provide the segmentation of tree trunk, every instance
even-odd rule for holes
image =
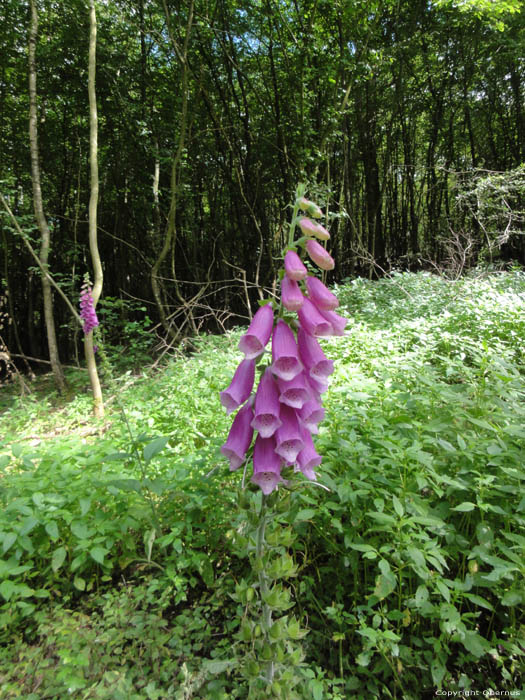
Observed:
[[[95,5],[94,0],[89,0],[90,20],[89,54],[88,65],[88,83],[90,126],[90,189],[89,212],[89,244],[94,276],[94,282],[92,295],[95,308],[101,293],[103,280],[103,272],[98,248],[97,231],[97,213],[99,186],[98,167],[98,122],[95,83],[96,61],[96,33],[97,29]],[[100,417],[104,415],[103,397],[94,354],[92,330],[86,336],[84,345],[87,367],[93,394],[95,416]]]
[[[29,70],[29,132],[33,201],[35,217],[41,236],[41,243],[39,258],[43,268],[47,270],[51,241],[51,234],[44,212],[42,198],[38,143],[37,120],[36,58],[36,46],[38,27],[38,14],[35,0],[30,0],[31,15],[28,54]],[[57,389],[61,394],[67,389],[65,379],[59,356],[53,312],[53,301],[51,285],[47,276],[43,273],[42,280],[44,314],[50,362]]]

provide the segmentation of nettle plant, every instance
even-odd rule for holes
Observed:
[[[326,357],[317,339],[321,336],[343,335],[347,321],[335,312],[339,302],[317,276],[309,273],[303,261],[305,254],[322,272],[334,269],[334,260],[321,243],[331,238],[329,232],[315,220],[323,216],[321,209],[305,197],[305,186],[298,185],[287,245],[283,252],[283,267],[280,271],[281,299],[264,301],[238,345],[244,356],[228,388],[221,392],[220,398],[228,413],[237,412],[222,452],[229,460],[231,471],[244,466],[240,503],[244,513],[236,533],[236,541],[242,555],[249,558],[253,577],[237,582],[235,598],[240,604],[243,617],[239,633],[242,653],[232,665],[239,666],[250,687],[250,697],[257,697],[259,691],[290,699],[302,677],[299,673],[303,652],[298,642],[306,633],[296,619],[284,613],[294,605],[290,591],[282,582],[296,574],[297,568],[289,552],[295,538],[286,516],[290,506],[290,492],[317,479],[315,471],[323,459],[315,449],[313,438],[324,415],[321,396],[328,389],[328,378],[333,371],[333,362]],[[250,464],[253,468],[251,488],[244,488]],[[271,340],[271,357],[265,352]]]

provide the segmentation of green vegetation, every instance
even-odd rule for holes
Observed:
[[[318,474],[325,489],[312,485],[290,493],[290,509],[274,517],[273,530],[291,533],[288,546],[281,545],[298,567],[292,582],[296,606],[289,612],[309,633],[301,640],[305,656],[298,697],[321,699],[433,697],[436,689],[522,691],[525,648],[524,537],[525,371],[525,274],[516,271],[446,280],[427,274],[399,274],[376,283],[358,279],[338,286],[343,313],[351,319],[347,336],[324,341],[337,365],[317,446],[325,458]],[[170,360],[164,367],[134,375],[129,371],[108,384],[106,421],[93,422],[85,372],[72,370],[68,378],[76,396],[68,402],[54,395],[48,377],[38,380],[43,392],[22,397],[4,390],[1,400],[0,447],[0,698],[177,698],[247,698],[246,688],[236,674],[234,658],[251,644],[244,620],[246,592],[239,587],[249,564],[238,553],[241,473],[230,474],[219,451],[230,423],[217,399],[237,364],[237,332],[195,340],[196,352]],[[259,496],[250,492],[247,507]]]

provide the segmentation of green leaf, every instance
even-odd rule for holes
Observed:
[[[479,658],[490,650],[490,643],[475,631],[466,631],[464,637],[461,641],[464,647],[473,655],[477,658]]]
[[[17,534],[13,532],[9,532],[4,536],[3,541],[3,553],[5,554],[17,540]]]
[[[521,603],[524,597],[522,592],[518,590],[508,590],[503,596],[501,600],[501,604],[509,607],[513,607]]]
[[[451,510],[459,512],[469,512],[475,509],[476,507],[475,503],[469,502],[463,502],[457,506],[451,509]]]
[[[54,573],[61,567],[64,562],[66,558],[67,554],[65,547],[58,547],[53,553],[51,563],[52,569]]]
[[[210,660],[206,659],[204,662],[204,666],[207,672],[213,675],[217,675],[221,674],[237,665],[237,660]]]
[[[4,580],[0,585],[0,593],[4,599],[4,600],[9,601],[16,590],[17,586],[13,581],[8,580]]]
[[[78,590],[80,591],[84,591],[86,587],[86,583],[84,579],[83,578],[79,576],[75,576],[73,583],[74,587]]]
[[[19,533],[22,536],[29,534],[40,522],[38,519],[33,516],[29,516],[22,522],[21,527]]]
[[[476,605],[487,609],[493,612],[494,608],[488,601],[482,597],[478,595],[467,593],[465,593],[465,597]]]
[[[312,509],[301,509],[296,515],[294,521],[304,521],[312,519],[316,514],[316,510]]]
[[[164,448],[170,440],[170,436],[164,436],[155,439],[144,446],[143,451],[143,456],[146,461],[149,461],[164,449]]]
[[[40,508],[44,507],[44,500],[45,498],[43,493],[40,492],[36,492],[32,494],[32,500],[36,507]]]
[[[429,599],[429,592],[425,585],[421,585],[416,589],[415,599],[416,605],[419,607],[425,602]]]
[[[392,500],[394,508],[395,511],[400,518],[403,517],[404,513],[404,508],[399,499],[394,495],[393,494]]]
[[[102,547],[93,547],[89,552],[91,556],[97,563],[102,565],[104,561],[105,555],[107,554],[108,550]]]
[[[448,588],[443,582],[438,579],[436,582],[436,586],[438,590],[441,594],[444,599],[448,602],[450,602],[450,592]]]
[[[58,527],[56,521],[52,520],[45,524],[45,529],[50,538],[54,541],[56,541],[59,537],[59,532]]]
[[[425,558],[423,554],[420,550],[415,547],[407,547],[407,553],[410,558],[414,563],[417,567],[426,568],[426,562]]]
[[[438,688],[440,687],[446,672],[446,667],[440,660],[436,659],[431,663],[431,671],[433,682]]]
[[[107,482],[107,485],[116,487],[126,492],[135,492],[140,493],[142,490],[142,484],[140,480],[130,478],[128,479],[118,479],[112,480]]]

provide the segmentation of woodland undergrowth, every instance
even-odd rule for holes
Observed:
[[[477,272],[452,282],[430,274],[399,273],[380,281],[351,280],[335,289],[342,313],[350,319],[345,336],[322,340],[336,366],[317,443],[324,458],[317,478],[328,490],[310,486],[294,491],[284,516],[277,513],[272,526],[294,533],[286,552],[295,562],[293,614],[304,629],[301,695],[314,700],[352,698],[431,698],[438,693],[475,691],[521,697],[525,649],[524,587],[525,464],[525,275],[519,271],[485,274]],[[244,608],[238,587],[248,563],[236,551],[242,473],[230,473],[220,450],[230,422],[217,399],[237,365],[239,330],[220,336],[204,336],[193,341],[197,352],[172,358],[159,369],[119,373],[111,386],[105,419],[93,422],[84,371],[69,371],[70,398],[57,398],[47,377],[38,378],[31,395],[18,396],[16,387],[4,388],[0,406],[0,698],[208,698],[247,698],[246,689],[231,660],[238,651]]]

